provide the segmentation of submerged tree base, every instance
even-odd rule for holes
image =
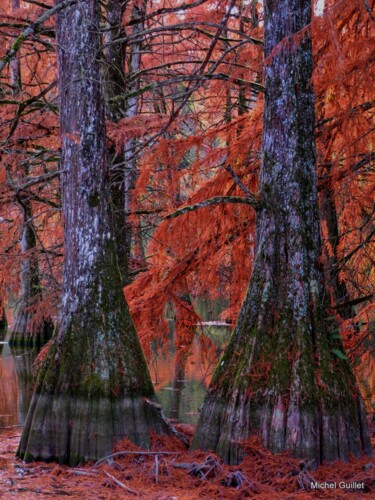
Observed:
[[[17,454],[23,461],[52,461],[73,466],[92,460],[96,460],[111,453],[115,443],[125,438],[144,448],[150,448],[150,432],[161,434],[168,433],[167,427],[160,418],[160,412],[157,407],[149,403],[146,398],[132,397],[113,399],[101,397],[89,399],[77,398],[70,396],[58,396],[34,394],[26,423]]]

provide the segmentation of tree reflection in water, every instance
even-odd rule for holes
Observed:
[[[166,416],[176,422],[196,424],[199,413],[199,408],[203,402],[206,390],[217,362],[230,331],[229,327],[212,322],[197,329],[197,334],[192,344],[190,356],[185,359],[178,356],[174,348],[174,336],[173,325],[171,325],[171,333],[168,345],[161,349],[156,349],[153,357],[150,361],[150,371],[155,387],[157,396],[162,406]],[[202,348],[202,337],[204,337],[206,348]]]
[[[0,410],[0,430],[12,427],[22,427],[25,421],[33,390],[33,378],[32,365],[37,354],[36,350],[13,350],[7,343],[5,336],[0,337]]]
[[[157,350],[149,363],[152,377],[155,382],[158,398],[167,417],[174,421],[194,424],[198,417],[198,408],[203,402],[205,392],[221,350],[221,346],[229,331],[226,327],[211,326],[201,328],[193,342],[190,356],[181,363],[176,361],[182,359],[177,356],[173,344],[173,327],[171,331],[170,343],[163,351]],[[5,428],[23,426],[25,421],[32,396],[34,381],[33,363],[37,355],[37,350],[13,349],[0,336],[0,391],[0,427]],[[211,348],[204,350],[199,339],[199,335],[203,335],[210,339]]]

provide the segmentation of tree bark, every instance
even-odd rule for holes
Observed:
[[[64,225],[64,263],[62,301],[59,328],[40,371],[18,452],[23,460],[47,460],[74,465],[82,461],[96,460],[111,452],[115,441],[127,437],[142,446],[149,446],[149,429],[161,433],[167,428],[155,406],[147,402],[155,396],[144,357],[123,295],[114,239],[110,202],[108,165],[106,159],[106,142],[104,102],[100,80],[100,41],[98,3],[94,0],[81,0],[78,4],[68,7],[57,15],[57,35],[59,82],[61,91],[60,124],[62,139],[62,182]]]
[[[134,76],[141,70],[142,38],[131,44],[129,48],[128,74],[125,73],[125,62],[126,48],[125,43],[119,43],[117,39],[125,39],[125,33],[121,27],[122,19],[127,3],[120,0],[109,0],[106,5],[108,29],[106,40],[106,58],[107,62],[106,79],[107,115],[112,121],[117,122],[122,118],[128,118],[135,117],[139,111],[139,95],[134,95],[139,88],[140,82],[139,78]],[[112,161],[121,165],[113,170],[111,194],[113,205],[116,245],[123,285],[129,284],[132,280],[129,271],[133,233],[135,232],[130,217],[132,194],[137,178],[137,163],[134,155],[137,144],[135,139],[129,139],[124,145],[122,154],[113,155]],[[144,22],[140,20],[145,16],[147,0],[143,0],[133,5],[132,18],[134,22],[131,29],[133,37],[144,30]],[[133,94],[126,100],[126,94]]]
[[[201,413],[192,447],[215,451],[228,463],[238,463],[244,452],[240,442],[253,433],[259,434],[265,446],[275,452],[290,450],[295,456],[320,461],[347,460],[350,451],[357,457],[363,450],[368,454],[372,453],[364,407],[348,361],[343,359],[341,342],[332,335],[332,322],[326,320],[323,272],[319,263],[321,248],[315,159],[314,112],[314,93],[310,82],[313,63],[309,25],[311,18],[311,0],[265,0],[264,5],[265,52],[265,84],[266,88],[263,136],[263,157],[260,180],[262,206],[257,213],[255,258],[249,288],[230,342],[215,372]]]
[[[45,343],[51,338],[54,326],[52,320],[48,317],[36,321],[35,317],[39,303],[42,298],[40,283],[38,257],[37,253],[35,229],[33,221],[31,203],[27,197],[18,196],[18,203],[22,213],[21,246],[22,264],[20,280],[21,282],[21,291],[20,300],[15,317],[13,330],[9,341],[10,345],[27,346],[39,347]]]

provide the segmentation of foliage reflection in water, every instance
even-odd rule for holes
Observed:
[[[221,350],[221,346],[228,332],[228,327],[211,325],[200,327],[191,349],[191,354],[187,360],[183,371],[176,372],[174,362],[176,355],[173,348],[173,326],[171,330],[170,343],[165,349],[154,349],[152,357],[149,361],[150,369],[155,386],[158,399],[167,417],[177,422],[188,423],[196,423],[198,416],[198,408],[203,402],[205,392]],[[34,379],[33,374],[33,363],[37,355],[37,350],[15,349],[10,348],[4,334],[0,338],[0,430],[24,425],[32,395]],[[202,348],[202,343],[198,337],[204,334],[208,345],[207,349]]]
[[[190,355],[185,362],[181,363],[174,349],[173,332],[173,324],[171,321],[171,332],[169,342],[164,349],[157,349],[150,362],[150,370],[158,398],[162,405],[166,416],[176,422],[194,424],[198,421],[199,408],[203,403],[206,390],[230,330],[228,326],[219,322],[207,322],[198,327],[195,338],[191,346]]]
[[[28,408],[31,401],[33,386],[32,364],[36,356],[36,351],[16,350],[11,349],[6,341],[2,340],[0,346],[1,355],[0,358],[0,430],[14,427],[23,426],[26,418]]]

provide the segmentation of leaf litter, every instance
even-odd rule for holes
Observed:
[[[288,453],[273,454],[262,446],[257,437],[250,437],[244,444],[246,455],[242,463],[237,466],[224,465],[215,454],[198,451],[189,452],[184,444],[175,436],[152,436],[152,446],[148,453],[127,440],[118,443],[110,456],[98,461],[73,468],[52,463],[48,464],[38,462],[25,464],[14,456],[21,436],[13,431],[0,435],[0,499],[25,499],[48,498],[55,499],[67,497],[79,500],[112,500],[130,498],[157,500],[236,499],[253,498],[269,500],[294,499],[305,500],[315,498],[328,499],[375,498],[375,459],[366,457],[358,459],[351,458],[348,463],[336,462],[315,468],[315,463],[292,458]],[[364,490],[343,489],[338,486],[341,481],[347,484],[364,483]],[[336,483],[336,488],[312,489],[311,482],[324,483]],[[181,424],[177,429],[191,438],[194,427]],[[375,445],[375,421],[371,421],[373,441]]]

